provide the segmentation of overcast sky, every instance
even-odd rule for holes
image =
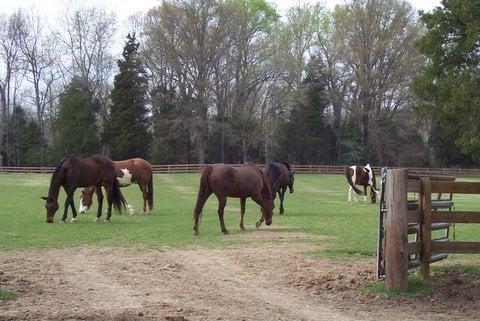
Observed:
[[[103,7],[116,12],[119,23],[123,23],[133,13],[141,11],[145,12],[150,8],[160,3],[160,0],[82,0],[80,1],[76,0],[71,3],[82,3],[89,6],[92,5]],[[70,0],[0,0],[0,12],[9,14],[19,7],[26,8],[34,7],[43,14],[49,17],[55,17],[65,6]],[[428,11],[440,5],[441,0],[410,0],[413,6],[418,10]],[[311,3],[317,2],[317,0],[269,0],[274,3],[281,12],[287,8],[296,4]],[[341,4],[345,2],[344,0],[324,0],[323,2],[331,9],[337,4]]]

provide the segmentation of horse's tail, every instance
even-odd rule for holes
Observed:
[[[350,170],[350,168],[346,170],[345,175],[349,184],[357,194],[361,195],[363,194],[355,185],[352,180],[351,168]]]
[[[212,192],[208,182],[208,177],[214,168],[212,166],[208,166],[203,169],[202,174],[200,180],[200,184],[197,199],[196,205],[195,207],[194,218],[198,215],[200,215],[204,204],[204,199],[208,197]]]
[[[148,206],[150,210],[153,208],[153,175],[154,174],[150,173],[150,176],[148,184],[147,198]]]
[[[213,166],[208,166],[203,169],[202,174],[200,180],[200,184],[196,203],[193,216],[194,224],[193,228],[195,232],[195,235],[199,235],[198,226],[199,228],[199,219],[200,219],[203,207],[206,201],[212,192],[212,190],[208,182],[208,178],[213,169]]]
[[[117,179],[118,178],[114,178],[112,186],[111,199],[113,205],[115,209],[118,213],[122,214],[125,209],[126,202],[124,197],[119,187],[119,183]]]

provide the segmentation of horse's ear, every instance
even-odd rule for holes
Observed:
[[[48,200],[48,197],[41,196],[41,199],[46,200],[44,201]]]

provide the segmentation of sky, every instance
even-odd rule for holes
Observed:
[[[62,9],[72,3],[77,4],[81,3],[90,6],[99,6],[107,9],[112,10],[116,13],[119,23],[125,23],[130,15],[137,12],[145,12],[150,8],[161,3],[161,0],[70,0],[23,0],[19,1],[9,0],[0,0],[0,13],[5,13],[10,14],[20,7],[25,8],[34,8],[42,14],[51,18],[58,16]],[[420,10],[428,11],[440,5],[441,0],[409,0],[415,9]],[[285,11],[288,7],[300,4],[317,2],[317,0],[270,0],[270,2],[276,5],[280,12]],[[332,8],[337,4],[342,4],[346,0],[321,0],[319,1],[325,3],[328,8]]]

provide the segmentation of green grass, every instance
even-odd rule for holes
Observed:
[[[44,201],[39,198],[47,194],[50,175],[30,174],[0,174],[0,250],[9,250],[33,248],[54,248],[89,245],[100,246],[135,246],[156,248],[177,247],[182,248],[240,246],[246,243],[254,244],[274,241],[256,237],[249,240],[249,235],[256,232],[254,224],[260,215],[259,207],[252,200],[247,200],[245,220],[247,232],[243,233],[239,230],[239,199],[229,199],[225,213],[226,225],[232,234],[224,236],[220,231],[216,210],[218,202],[212,195],[204,208],[200,229],[200,237],[194,237],[192,227],[192,216],[199,180],[199,174],[168,174],[155,175],[154,180],[155,205],[151,216],[137,215],[133,216],[113,214],[111,224],[93,223],[96,203],[87,215],[79,215],[76,224],[45,224],[45,214]],[[301,240],[321,245],[320,250],[312,254],[346,257],[364,256],[373,257],[376,251],[378,204],[346,204],[347,185],[342,175],[301,175],[296,175],[295,193],[286,195],[285,206],[286,216],[274,215],[272,227],[260,227],[274,232],[297,232],[313,234],[320,237]],[[458,240],[480,240],[478,225],[456,225],[456,236]],[[455,197],[457,210],[480,210],[480,196],[462,196]],[[121,189],[139,214],[143,202],[137,185]],[[60,199],[61,207],[55,218],[55,222],[59,221],[63,213],[64,194],[61,190]],[[79,189],[74,200],[78,207]],[[288,242],[285,238],[276,242]]]
[[[361,289],[361,292],[373,294],[380,294],[386,297],[419,297],[431,294],[432,292],[432,287],[430,283],[422,281],[417,277],[411,275],[408,280],[408,290],[404,291],[397,290],[387,289],[384,281],[378,281],[370,284]]]
[[[13,292],[0,288],[0,301],[13,300],[17,299],[19,296],[19,294]]]

